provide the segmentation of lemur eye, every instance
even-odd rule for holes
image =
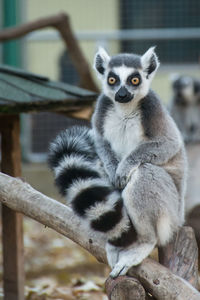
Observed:
[[[138,77],[134,77],[131,79],[131,83],[134,85],[138,85],[140,83],[140,79]]]
[[[108,79],[108,83],[111,85],[115,84],[116,82],[116,78],[112,77],[109,77]]]

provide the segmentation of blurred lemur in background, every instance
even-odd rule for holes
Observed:
[[[172,81],[173,96],[171,101],[169,107],[170,112],[181,132],[183,136],[184,141],[187,143],[200,143],[200,81],[189,76],[181,75],[183,76],[176,76]]]
[[[150,85],[159,65],[157,57],[152,46],[143,56],[132,54],[121,54],[111,57],[101,47],[95,56],[94,67],[102,82],[102,92],[98,99],[92,121],[92,130],[85,127],[74,127],[62,132],[50,146],[49,163],[55,174],[55,181],[60,191],[64,195],[74,211],[82,219],[82,223],[87,229],[106,236],[106,251],[109,264],[112,268],[111,277],[125,274],[130,267],[138,264],[149,255],[156,245],[165,245],[184,222],[184,201],[186,174],[187,167],[183,142],[180,134],[173,120],[163,106],[155,93],[150,89]]]

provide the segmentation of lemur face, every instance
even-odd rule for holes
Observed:
[[[140,56],[133,54],[121,54],[114,56],[110,58],[109,56],[103,48],[100,48],[95,57],[94,66],[99,76],[102,81],[104,94],[115,102],[122,103],[135,102],[146,96],[149,90],[150,84],[155,74],[159,64],[157,57],[154,51],[154,47],[152,47],[142,56]]]
[[[173,80],[173,84],[172,85],[176,103],[180,105],[187,105],[195,103],[196,99],[195,96],[198,92],[199,94],[198,87],[197,83],[192,77],[183,75],[182,76],[178,76],[172,79]]]

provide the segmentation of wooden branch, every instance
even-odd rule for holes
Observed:
[[[173,241],[169,243],[166,247],[159,249],[159,262],[163,265],[170,269],[173,273],[181,277],[186,280],[192,285],[196,288],[198,288],[198,249],[193,229],[190,227],[182,227],[177,234]]]
[[[87,250],[97,258],[101,262],[106,262],[106,256],[104,248],[105,242],[102,237],[98,237],[98,238],[94,235],[90,235],[87,231],[83,229],[81,225],[80,218],[76,217],[73,213],[71,209],[67,206],[61,203],[46,196],[32,188],[29,184],[22,182],[22,180],[18,178],[14,178],[0,172],[0,201],[7,206],[12,209],[16,211],[21,212],[27,216],[53,229],[67,237],[75,242]]]
[[[144,289],[138,280],[134,278],[126,276],[119,276],[119,277],[115,279],[115,280],[109,277],[106,282],[106,292],[108,296],[109,300],[136,300],[140,299],[141,300],[145,300],[146,298],[145,294],[146,294]]]
[[[173,274],[170,270],[163,266],[162,266],[157,262],[151,259],[147,258],[140,265],[129,270],[128,275],[135,277],[141,282],[144,287],[146,291],[153,295],[156,299],[161,300],[200,300],[200,293],[194,288],[186,281],[178,276]]]
[[[75,216],[70,208],[46,196],[32,188],[29,184],[23,182],[17,178],[13,178],[0,172],[0,201],[12,209],[23,213],[28,216],[53,229],[71,239],[83,247],[95,256],[100,261],[106,263],[106,257],[104,248],[105,242],[101,235],[93,235],[86,230],[84,230],[79,218]],[[147,292],[153,295],[158,300],[172,299],[191,300],[200,300],[200,293],[184,280],[174,274],[169,270],[155,261],[146,258],[140,265],[131,269],[129,275],[137,278],[142,284]]]
[[[6,29],[0,31],[0,41],[4,42],[11,39],[16,39],[24,36],[25,35],[34,31],[49,27],[52,27],[58,31],[64,42],[67,50],[72,61],[76,69],[80,76],[80,86],[87,89],[94,91],[98,91],[98,88],[94,80],[92,75],[87,61],[71,28],[70,19],[68,15],[64,13],[60,13],[55,15],[47,17],[41,18],[37,20],[24,24],[20,26]]]

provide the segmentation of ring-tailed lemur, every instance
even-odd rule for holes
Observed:
[[[99,97],[93,117],[91,130],[76,128],[67,131],[52,144],[50,154],[50,163],[55,172],[56,182],[60,189],[71,203],[74,210],[91,229],[104,233],[107,239],[106,248],[108,261],[112,269],[111,276],[124,275],[130,267],[138,264],[151,253],[156,244],[164,245],[172,238],[173,234],[184,221],[184,201],[186,170],[186,163],[184,147],[180,134],[174,122],[162,105],[159,99],[150,89],[150,84],[155,74],[159,64],[153,47],[142,56],[131,54],[120,54],[110,58],[102,47],[96,54],[94,66],[102,81],[103,91]]]
[[[200,81],[191,77],[192,76],[181,75],[183,76],[176,76],[173,80],[172,84],[173,92],[173,96],[171,101],[169,107],[170,112],[182,134],[183,138],[186,143],[200,143]]]

